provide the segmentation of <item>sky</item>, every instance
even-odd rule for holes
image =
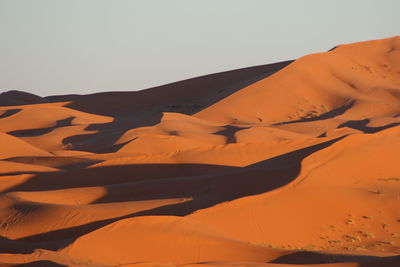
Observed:
[[[0,0],[0,92],[11,90],[20,90],[43,96],[67,94],[85,94],[103,91],[134,91],[202,75],[234,69],[277,62],[297,58],[311,53],[322,52],[340,44],[390,37],[400,34],[400,0],[202,0],[14,0]]]

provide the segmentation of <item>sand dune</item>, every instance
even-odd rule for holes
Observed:
[[[0,159],[5,159],[10,157],[19,156],[51,156],[51,154],[36,147],[31,145],[28,143],[20,139],[8,134],[1,132],[0,133],[0,142],[1,146],[0,155]]]
[[[11,91],[0,94],[0,266],[162,266],[209,267],[226,266],[271,267],[306,266],[327,267],[363,267],[400,266],[400,168],[398,157],[400,146],[400,36],[386,39],[341,45],[332,51],[305,56],[297,60],[218,73],[140,91],[40,97],[25,92]]]

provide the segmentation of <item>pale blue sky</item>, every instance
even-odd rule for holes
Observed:
[[[0,0],[0,92],[15,89],[42,95],[68,94],[72,93],[83,94],[102,91],[138,90],[183,79],[216,72],[292,59],[311,53],[325,51],[338,44],[389,37],[400,34],[400,0],[190,0]]]

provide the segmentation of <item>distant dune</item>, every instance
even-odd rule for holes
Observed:
[[[109,92],[86,95],[73,95],[41,97],[20,91],[0,93],[0,266],[109,266],[142,267],[147,266],[224,267],[231,266],[268,267],[310,266],[321,267],[365,267],[400,266],[400,36],[386,39],[341,45],[327,52],[309,55],[296,60],[218,73],[135,92]]]

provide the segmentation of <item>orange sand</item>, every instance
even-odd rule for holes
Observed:
[[[136,92],[111,92],[94,94],[41,97],[18,91],[9,91],[0,95],[0,266],[104,266],[145,267],[149,266],[224,267],[230,266],[271,267],[309,266],[320,267],[357,267],[400,266],[400,163],[400,36],[387,39],[342,45],[331,51],[303,57],[297,60],[213,74]]]

